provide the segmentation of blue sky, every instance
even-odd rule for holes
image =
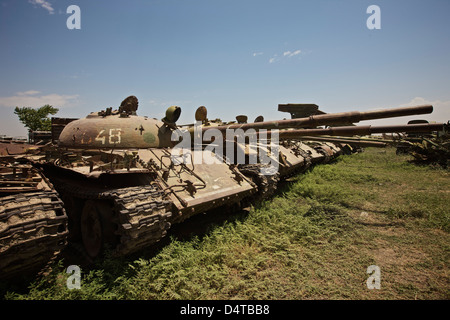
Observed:
[[[198,0],[112,1],[0,0],[0,133],[15,136],[25,135],[26,131],[13,113],[15,106],[39,107],[47,103],[59,108],[58,117],[82,117],[93,111],[118,106],[127,95],[136,95],[139,100],[138,114],[161,118],[170,104],[182,107],[181,123],[193,122],[196,108],[204,104],[208,109],[208,117],[232,120],[239,114],[247,114],[250,120],[261,114],[268,120],[290,116],[277,111],[278,103],[316,103],[326,112],[352,111],[430,103],[435,106],[435,113],[425,118],[436,121],[450,121],[450,1],[378,0],[290,0]],[[69,5],[78,5],[81,10],[81,30],[69,30],[66,25],[69,15],[66,10]],[[366,11],[370,5],[378,5],[381,10],[381,30],[368,30],[366,22],[370,15]],[[400,118],[390,123],[406,123],[407,118]]]

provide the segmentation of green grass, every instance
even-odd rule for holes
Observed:
[[[425,299],[449,299],[449,220],[450,186],[449,171],[415,165],[408,162],[408,156],[397,156],[393,149],[367,149],[364,153],[341,157],[333,163],[317,166],[281,189],[274,198],[252,208],[249,213],[233,213],[224,223],[212,223],[207,231],[187,238],[173,237],[157,250],[150,249],[137,256],[119,259],[107,258],[89,270],[83,269],[81,290],[68,290],[66,286],[67,275],[62,261],[54,265],[49,275],[34,279],[24,287],[3,287],[4,298],[9,299]],[[366,285],[367,267],[374,264],[381,268],[381,290],[369,290]]]

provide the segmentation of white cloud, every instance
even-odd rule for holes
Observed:
[[[279,60],[278,55],[276,54],[274,54],[273,57],[272,56],[269,60],[269,63],[273,63]]]
[[[263,52],[254,52],[253,55],[255,57],[261,55],[263,55]]]
[[[272,58],[269,59],[269,63],[273,63],[279,61],[280,61],[285,58],[291,58],[295,56],[299,55],[303,52],[300,49],[299,50],[291,51],[286,51],[281,54],[279,58],[278,55],[279,54],[274,54]]]
[[[301,53],[301,50],[297,50],[293,52],[289,51],[287,51],[283,53],[283,56],[292,57],[297,55]]]
[[[51,4],[50,2],[43,0],[29,0],[29,3],[39,6],[45,9],[50,13],[48,14],[54,14],[54,9]]]
[[[415,97],[409,102],[405,104],[400,106],[401,107],[409,106],[426,105],[433,105],[433,111],[430,115],[415,116],[431,121],[442,122],[446,122],[450,120],[450,100],[445,101],[437,100],[432,101],[426,99],[422,97]]]
[[[37,95],[41,92],[34,90],[30,90],[22,92],[17,92],[16,95],[7,97],[0,97],[0,107],[30,107],[37,108],[47,104],[51,105],[55,107],[63,107],[69,104],[79,96],[77,95],[63,95],[57,94]]]

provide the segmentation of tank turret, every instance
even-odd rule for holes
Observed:
[[[130,98],[126,98],[131,102],[127,104],[122,103],[118,110],[113,111],[109,107],[106,111],[94,112],[90,114],[85,118],[70,122],[62,131],[59,138],[59,144],[61,147],[80,148],[150,148],[173,147],[175,143],[171,141],[171,135],[182,110],[177,106],[172,106],[167,109],[165,117],[160,120],[136,115],[137,106],[137,102]]]

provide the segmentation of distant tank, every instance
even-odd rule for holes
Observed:
[[[69,242],[93,259],[99,256],[106,250],[114,256],[126,255],[153,244],[165,236],[172,224],[181,222],[195,214],[224,206],[235,208],[266,198],[274,192],[279,180],[306,169],[312,164],[328,160],[342,152],[342,145],[325,142],[314,148],[302,143],[296,147],[279,145],[279,156],[271,154],[270,144],[257,137],[255,146],[250,146],[247,140],[224,141],[223,146],[244,154],[244,161],[240,162],[237,157],[230,159],[225,152],[221,155],[215,154],[211,148],[212,142],[204,140],[183,154],[172,153],[179,143],[194,139],[193,125],[185,126],[188,137],[181,135],[182,139],[174,139],[174,134],[183,131],[176,123],[182,110],[176,106],[169,107],[164,118],[160,120],[136,115],[138,100],[132,95],[123,101],[117,110],[108,109],[90,114],[85,118],[68,122],[60,133],[57,146],[44,146],[37,154],[16,156],[14,161],[21,157],[32,163],[34,168],[48,186],[41,186],[45,192],[45,203],[52,199],[46,207],[51,213],[46,223],[56,227],[48,229],[49,233],[48,239],[59,240],[58,245],[47,245],[48,251],[56,252]],[[273,121],[265,121],[259,116],[254,123],[248,123],[246,118],[240,116],[237,122],[207,121],[205,108],[198,108],[196,115],[201,133],[206,134],[210,128],[224,133],[229,129],[289,129],[320,126],[345,121],[357,122],[362,120],[428,113],[432,111],[431,105],[377,111],[314,115],[307,118]],[[39,264],[48,257],[38,239],[27,239],[16,237],[21,231],[13,227],[13,221],[20,220],[25,209],[15,210],[11,203],[23,203],[23,208],[35,203],[34,195],[26,193],[23,197],[7,195],[0,199],[0,262],[5,260],[13,246],[31,249],[27,257]],[[269,174],[263,170],[266,165],[261,159],[261,155],[274,156],[278,170]],[[19,270],[25,263],[18,259],[10,261],[15,265],[15,270]],[[36,217],[42,212],[32,208],[25,215]],[[256,151],[256,163],[248,161]],[[216,160],[211,163],[195,160],[200,159]],[[1,265],[0,275],[8,274]]]
[[[412,120],[408,122],[409,126],[415,126],[425,128],[422,130],[415,130],[402,135],[393,141],[393,145],[395,145],[397,154],[407,154],[412,155],[416,163],[429,164],[446,168],[450,167],[450,143],[449,134],[450,122],[443,124],[429,123],[425,120]],[[437,130],[426,130],[430,127],[435,127]]]

